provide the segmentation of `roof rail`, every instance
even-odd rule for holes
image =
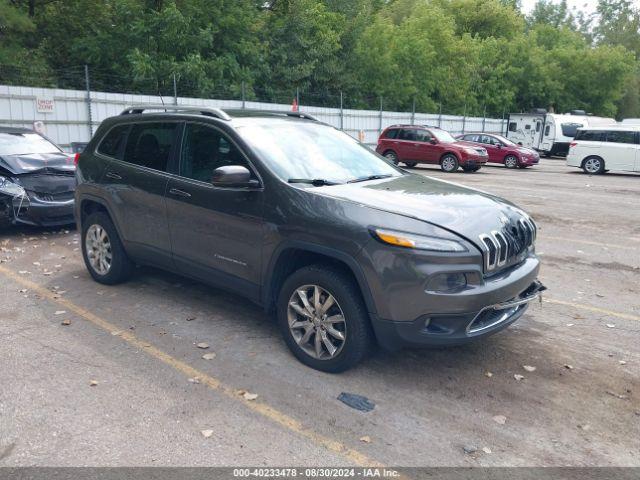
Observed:
[[[245,113],[250,113],[272,115],[279,115],[293,117],[315,121],[320,122],[316,117],[312,115],[305,112],[300,111],[278,110],[272,110],[250,109],[235,109],[234,112],[238,112],[238,114]]]
[[[232,119],[224,110],[217,108],[195,106],[177,105],[166,105],[144,104],[142,105],[135,105],[125,108],[121,113],[121,115],[134,114],[141,114],[147,110],[162,110],[166,111],[169,110],[177,112],[196,112],[200,114],[215,117],[227,121]]]

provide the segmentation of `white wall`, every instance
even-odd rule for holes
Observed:
[[[71,142],[87,142],[90,138],[86,92],[78,90],[51,89],[0,85],[0,125],[32,128],[35,120],[44,122],[46,134],[61,146],[67,149]],[[379,110],[356,110],[344,109],[343,114],[343,127],[346,132],[357,138],[360,131],[364,132],[364,143],[375,145],[380,132],[380,125],[384,128],[389,125],[400,123],[411,123],[411,113],[383,111],[381,123]],[[103,119],[118,114],[127,106],[138,104],[162,104],[160,97],[156,96],[123,94],[98,92],[91,92],[92,126],[93,133]],[[483,131],[483,118],[445,115],[416,113],[414,123],[418,124],[440,126],[454,134],[462,133],[464,123],[464,131]],[[301,110],[317,116],[320,120],[340,128],[340,108],[330,108],[305,106],[303,97]],[[178,104],[226,108],[242,108],[242,101],[191,98],[179,97]],[[246,108],[281,110],[290,110],[291,106],[286,104],[274,104],[246,101]],[[37,113],[36,108],[37,97],[46,98],[53,98],[55,104],[53,113]],[[484,119],[484,131],[498,133],[503,131],[506,120],[496,119]],[[173,104],[173,97],[165,97],[164,102]]]

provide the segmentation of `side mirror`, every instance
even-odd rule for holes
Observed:
[[[496,143],[495,146],[499,149],[501,149],[503,145],[500,143]]]
[[[238,165],[231,165],[217,168],[213,171],[212,183],[214,186],[227,187],[255,187],[259,186],[259,182],[255,179],[251,179],[251,173],[246,167]]]
[[[439,142],[434,138],[432,138],[429,142],[430,144],[435,145]]]

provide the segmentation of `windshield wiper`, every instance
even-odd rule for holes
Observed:
[[[294,178],[288,179],[288,183],[297,183],[310,184],[314,186],[325,186],[338,185],[341,183],[327,180],[323,179],[312,179]]]
[[[394,176],[391,174],[380,174],[376,175],[372,175],[361,177],[349,181],[346,183],[354,183],[366,181],[370,180],[374,180],[388,178]]]

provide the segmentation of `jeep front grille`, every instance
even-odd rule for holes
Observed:
[[[483,234],[479,235],[481,249],[483,253],[485,270],[487,273],[492,272],[508,264],[510,264],[527,252],[529,248],[534,245],[536,237],[536,226],[530,219],[522,217],[518,220],[507,224],[500,231],[494,230],[487,234]]]

